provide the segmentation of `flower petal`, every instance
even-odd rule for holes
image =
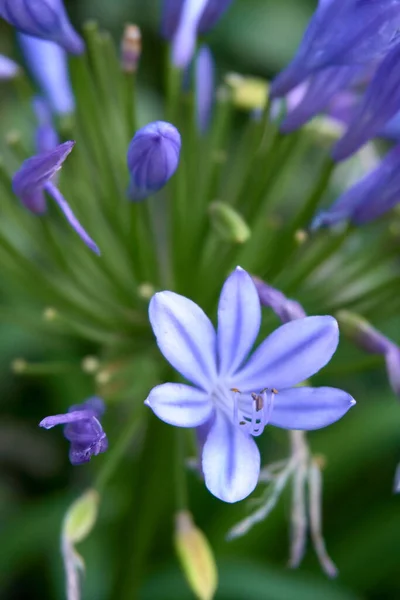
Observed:
[[[221,292],[218,309],[218,329],[217,336],[219,363],[219,373],[220,377],[234,373],[241,365],[251,350],[259,331],[261,319],[261,307],[258,293],[255,285],[249,274],[238,266],[235,271],[229,276],[224,285]]]
[[[309,387],[299,387],[281,391],[276,396],[270,424],[279,427],[286,429],[315,430],[330,425],[338,420],[355,404],[355,400],[347,393],[342,390],[328,387],[313,388]]]
[[[210,397],[204,392],[188,385],[173,383],[166,383],[153,388],[145,402],[161,420],[169,424],[181,427],[197,427],[201,425],[211,417],[213,410],[213,406]]]
[[[207,391],[212,389],[217,375],[216,366],[216,334],[211,322],[199,306],[185,297],[169,291],[164,291],[154,295],[149,305],[149,318],[161,352],[171,365],[192,383]]]
[[[218,498],[226,502],[233,503],[246,498],[256,487],[258,480],[260,468],[260,456],[258,448],[253,438],[240,431],[239,427],[232,424],[224,414],[218,412],[203,449],[202,466],[206,485],[210,492]]]
[[[91,419],[93,416],[93,411],[89,409],[85,410],[78,410],[69,412],[64,414],[60,414],[47,417],[40,422],[39,426],[44,428],[49,429],[57,425],[63,424],[74,423],[87,419]]]
[[[234,379],[234,385],[244,392],[255,392],[266,387],[281,389],[288,388],[303,381],[317,372],[328,363],[337,347],[339,338],[338,324],[334,318],[329,316],[315,316],[295,320],[281,326],[264,341],[250,358],[244,368],[237,373]]]

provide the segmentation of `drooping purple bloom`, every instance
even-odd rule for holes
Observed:
[[[189,65],[194,53],[196,44],[198,25],[204,10],[207,4],[208,0],[186,0],[183,6],[178,26],[172,40],[172,62],[174,66],[181,69],[185,69]]]
[[[341,66],[327,68],[312,75],[305,83],[300,86],[302,92],[293,98],[294,94],[298,88],[296,88],[289,94],[288,109],[287,115],[280,127],[282,132],[287,133],[299,128],[325,109],[338,92],[348,87],[350,84],[359,73],[359,67],[351,67]]]
[[[0,0],[0,17],[8,22],[21,32],[46,40],[55,42],[61,46],[67,51],[73,54],[81,54],[85,47],[82,39],[71,25],[62,0]]]
[[[280,291],[267,284],[257,277],[252,277],[253,281],[256,287],[261,305],[271,308],[281,321],[284,324],[294,320],[304,318],[307,316],[302,306],[296,301],[288,298]]]
[[[194,4],[199,0],[164,0],[163,3],[161,30],[162,35],[168,40],[172,40],[178,28],[182,15],[184,4]],[[214,27],[223,14],[229,7],[233,0],[206,0],[204,8],[198,22],[197,29],[198,33],[204,34]]]
[[[54,183],[54,177],[61,168],[63,163],[73,148],[75,142],[68,141],[47,152],[39,154],[26,160],[13,178],[13,190],[27,209],[36,214],[43,214],[46,210],[46,201],[44,192],[48,193],[58,205],[71,226],[91,250],[97,254],[100,254],[99,248],[82,227],[65,199]]]
[[[60,142],[58,134],[53,124],[52,115],[47,103],[43,98],[36,97],[33,102],[34,109],[38,124],[36,131],[35,142],[36,152],[39,154],[47,152],[52,150],[58,146]]]
[[[70,81],[68,69],[67,56],[65,50],[55,43],[47,41],[23,34],[18,34],[18,40],[28,67],[34,79],[47,99],[53,111],[59,115],[67,115],[72,113],[75,108],[75,101]]]
[[[82,404],[71,406],[67,413],[47,417],[40,422],[39,426],[48,429],[60,424],[65,425],[64,430],[64,435],[71,444],[69,454],[70,462],[74,465],[79,465],[90,461],[91,457],[97,455],[106,451],[108,447],[108,441],[105,433],[101,425],[100,420],[105,411],[105,406],[103,400],[98,397],[91,397]]]
[[[341,311],[337,314],[340,325],[352,341],[361,349],[369,353],[385,356],[386,369],[390,385],[396,395],[400,397],[400,348],[389,338],[376,329],[365,319],[356,314],[346,311]]]
[[[7,79],[11,79],[15,77],[19,73],[20,69],[17,63],[12,60],[4,55],[0,55],[0,80]]]
[[[233,0],[208,0],[205,8],[201,16],[198,26],[198,31],[200,34],[204,34],[214,27],[219,20],[223,15],[232,3]]]
[[[354,224],[359,225],[374,220],[394,207],[400,200],[400,145],[389,152],[374,170],[368,174],[338,198],[329,209],[320,213],[314,220],[312,228],[316,229],[325,226],[331,226],[343,221],[349,221]]]
[[[128,194],[129,199],[136,201],[142,200],[160,190],[174,174],[178,166],[179,162],[181,143],[181,137],[177,129],[169,123],[161,121],[154,121],[137,131],[131,142],[128,150],[127,161],[131,179]]]
[[[396,115],[400,108],[400,72],[398,67],[400,59],[400,44],[396,44],[390,51],[379,66],[349,125],[347,132],[337,143],[331,153],[335,161],[340,161],[346,159],[380,131],[389,120]]]
[[[285,70],[272,82],[271,93],[273,97],[283,96],[313,73],[324,68],[341,65],[346,66],[368,64],[383,57],[396,42],[400,23],[400,5],[399,0],[380,0],[372,2],[368,0],[331,0],[320,3],[309,24],[295,57]]]
[[[258,334],[261,321],[261,308],[257,290],[251,278],[244,270],[237,268],[226,280],[219,299],[217,332],[203,311],[189,299],[168,291],[157,293],[151,300],[149,310],[150,321],[162,354],[179,373],[193,385],[167,383],[154,387],[145,402],[159,418],[170,424],[182,427],[198,427],[204,425],[202,431],[206,437],[202,453],[202,468],[208,489],[217,497],[227,502],[236,502],[248,496],[257,484],[260,467],[260,455],[252,436],[260,435],[268,423],[287,429],[315,429],[326,426],[341,418],[355,402],[346,392],[331,388],[292,387],[316,373],[330,360],[338,345],[338,327],[334,318],[327,316],[309,317],[296,320],[281,326],[264,341],[251,356],[247,358]]]
[[[214,70],[214,62],[212,54],[210,50],[207,46],[202,46],[198,53],[195,65],[195,79],[196,101],[196,111],[198,127],[200,132],[205,132],[208,128],[210,122],[214,100],[215,91]]]

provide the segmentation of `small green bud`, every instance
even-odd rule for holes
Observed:
[[[73,545],[82,541],[89,535],[97,519],[99,502],[100,499],[98,494],[94,489],[89,489],[71,505],[65,516],[63,527],[63,536]]]
[[[226,84],[231,88],[233,100],[233,104],[240,109],[249,110],[261,109],[265,107],[268,95],[268,85],[266,80],[259,78],[244,76],[234,73],[228,73],[225,78]]]
[[[244,219],[232,206],[220,201],[215,201],[208,207],[212,225],[219,235],[228,242],[241,244],[246,242],[251,236],[251,231]]]
[[[216,591],[218,578],[216,565],[212,551],[207,539],[202,532],[194,524],[191,514],[187,511],[180,511],[176,516],[175,546],[182,567],[188,582],[195,595],[201,600],[212,600]]]

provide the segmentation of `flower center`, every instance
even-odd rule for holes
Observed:
[[[275,388],[270,389],[266,388],[259,392],[247,393],[242,393],[239,389],[235,388],[227,389],[221,386],[217,386],[212,395],[216,408],[220,410],[236,425],[250,435],[259,436],[264,430],[265,426],[269,423],[273,409],[274,401],[275,397],[278,392]]]

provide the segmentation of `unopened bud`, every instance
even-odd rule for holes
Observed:
[[[178,556],[188,582],[195,595],[201,600],[212,600],[216,591],[217,583],[217,570],[213,554],[210,546],[202,531],[197,528],[194,523],[191,514],[187,511],[181,511],[176,516],[175,545]]]
[[[107,371],[100,371],[96,376],[96,383],[101,384],[99,385],[104,385],[108,384],[111,379],[111,374]]]
[[[144,282],[138,286],[138,296],[144,300],[148,300],[154,295],[155,291],[155,290],[154,286],[150,283]]]
[[[308,239],[308,233],[304,230],[297,230],[294,235],[295,240],[298,245],[301,245],[305,243]]]
[[[47,307],[43,312],[43,319],[48,322],[50,322],[54,321],[57,317],[57,310],[51,307]]]
[[[71,505],[66,514],[63,525],[63,534],[71,544],[75,544],[84,540],[90,533],[97,519],[99,502],[99,494],[94,489],[89,489]]]
[[[217,201],[210,204],[209,211],[212,225],[222,238],[229,242],[243,244],[251,237],[251,231],[244,219],[233,207],[221,201]]]
[[[365,351],[376,354],[385,354],[393,347],[393,343],[387,338],[373,327],[366,319],[354,313],[345,310],[337,312],[336,317],[340,327],[343,332],[352,342]]]
[[[88,374],[93,374],[98,370],[100,366],[100,362],[98,358],[94,356],[86,356],[82,361],[81,366],[83,371]]]
[[[257,277],[252,277],[258,293],[261,305],[271,308],[278,317],[284,324],[294,320],[306,317],[306,313],[300,303],[294,300],[288,298],[279,290],[272,287]]]
[[[121,62],[122,70],[126,73],[136,73],[142,50],[142,40],[141,31],[138,26],[131,24],[126,24],[121,44]]]
[[[11,370],[16,374],[20,374],[24,373],[27,367],[27,361],[21,358],[19,358],[14,360],[11,364]]]
[[[246,77],[233,73],[229,73],[225,78],[226,83],[229,85],[232,91],[233,102],[236,107],[246,110],[262,109],[266,104],[268,93],[268,86],[266,81],[260,78]]]

